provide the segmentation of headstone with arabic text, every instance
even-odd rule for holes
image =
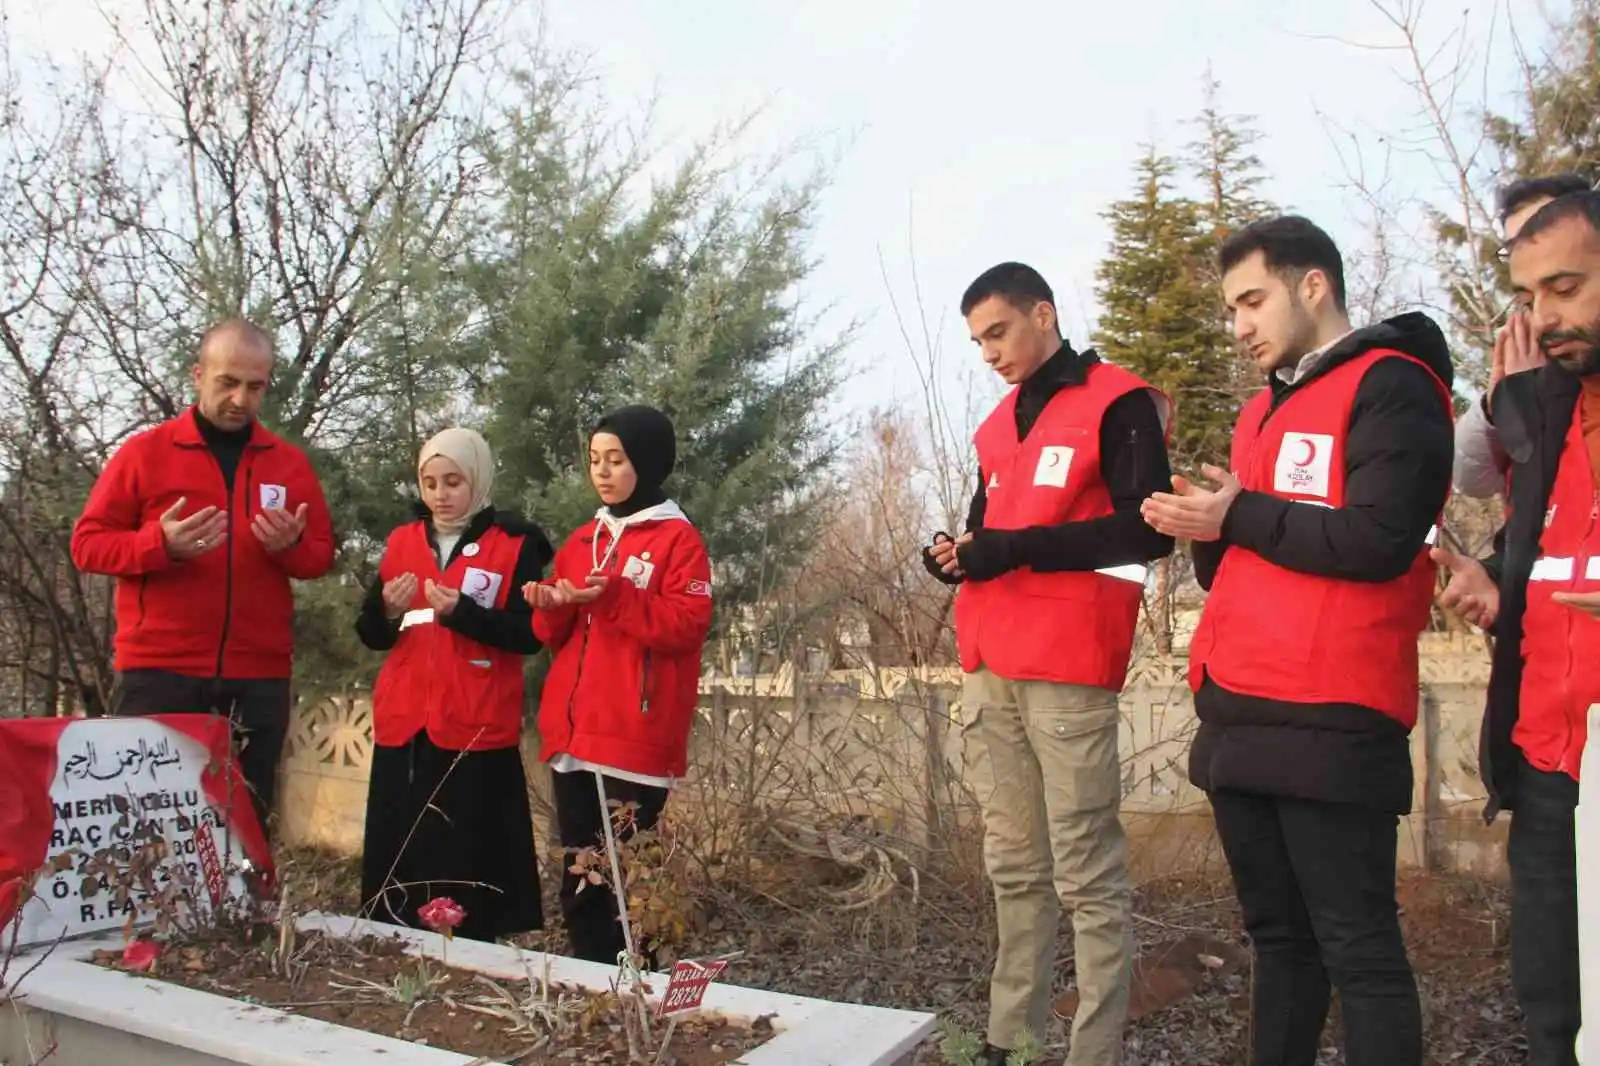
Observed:
[[[187,886],[195,913],[203,914],[245,894],[244,870],[271,868],[246,786],[229,756],[226,720],[208,715],[165,715],[140,718],[0,720],[0,778],[0,807],[13,798],[21,817],[0,815],[0,917],[9,921],[15,910],[15,875],[43,869],[21,910],[19,945],[43,943],[150,922],[154,914],[141,912],[139,893],[119,893],[90,867],[95,855],[111,857],[117,847],[161,840],[166,854],[154,868],[158,891],[175,881]]]

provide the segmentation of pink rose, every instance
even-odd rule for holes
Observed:
[[[466,918],[466,911],[457,903],[448,897],[436,897],[419,908],[418,917],[426,927],[447,937],[453,936],[453,930]]]

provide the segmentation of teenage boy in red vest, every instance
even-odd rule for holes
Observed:
[[[1166,445],[1171,406],[1167,398],[1134,375],[1066,344],[1059,330],[1052,291],[1037,271],[1008,262],[983,273],[965,292],[960,308],[985,361],[1012,389],[975,433],[979,480],[964,533],[956,540],[941,532],[924,554],[930,573],[959,586],[954,620],[965,679],[960,733],[968,775],[984,813],[986,866],[996,901],[999,946],[992,977],[987,1042],[978,1062],[1000,1065],[1025,1031],[1042,1041],[1048,1024],[1059,906],[1071,908],[1079,1003],[1073,1023],[1069,1066],[1115,1066],[1119,1061],[1130,988],[1130,900],[1125,837],[1119,818],[1118,697],[1127,670],[1149,561],[1171,554],[1173,542],[1141,521],[1139,503],[1171,478]]]
[[[1440,550],[1435,557],[1454,572],[1443,601],[1496,637],[1479,764],[1489,795],[1485,819],[1492,821],[1501,808],[1512,811],[1508,849],[1512,891],[1511,975],[1528,1034],[1529,1066],[1573,1066],[1580,1015],[1575,810],[1588,707],[1600,700],[1600,451],[1600,193],[1584,192],[1558,197],[1533,215],[1510,244],[1510,278],[1540,349],[1549,361],[1540,370],[1504,377],[1491,400],[1496,428],[1512,460],[1508,518],[1491,557],[1480,562]]]
[[[1407,314],[1355,331],[1348,322],[1341,256],[1329,236],[1306,219],[1290,216],[1255,223],[1231,235],[1222,248],[1223,292],[1236,336],[1268,379],[1237,417],[1229,471],[1205,466],[1209,490],[1175,477],[1172,492],[1154,494],[1144,510],[1153,528],[1194,542],[1195,576],[1210,593],[1190,649],[1190,683],[1200,724],[1190,755],[1189,778],[1208,796],[1255,954],[1251,1041],[1257,1066],[1313,1066],[1330,1000],[1330,987],[1339,989],[1348,1066],[1420,1066],[1421,1026],[1417,990],[1398,922],[1395,889],[1398,816],[1410,811],[1413,783],[1408,740],[1418,710],[1418,635],[1429,619],[1435,574],[1428,547],[1449,491],[1453,453],[1450,353],[1438,327],[1422,314]]]

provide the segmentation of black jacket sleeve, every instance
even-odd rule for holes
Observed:
[[[356,623],[357,636],[365,647],[375,651],[386,651],[392,649],[397,641],[400,623],[398,619],[391,620],[386,615],[382,593],[383,582],[380,576],[374,578],[363,600]]]
[[[977,476],[977,486],[969,506],[965,527],[966,532],[970,532],[981,528],[986,508],[986,492],[981,467]],[[948,585],[959,585],[963,579],[959,576],[945,573],[932,555],[930,546],[924,546],[922,553],[922,562],[927,572],[935,578]]]
[[[1174,540],[1149,527],[1140,512],[1140,504],[1153,493],[1171,490],[1171,467],[1160,416],[1153,397],[1143,389],[1124,395],[1107,408],[1100,427],[1101,470],[1115,513],[1090,520],[1029,527],[1015,531],[982,530],[959,552],[963,570],[974,580],[986,580],[1022,565],[1040,572],[1085,571],[1120,565],[1144,563],[1172,554]]]
[[[1203,590],[1209,591],[1213,582],[1227,548],[1227,543],[1223,540],[1215,541],[1191,541],[1191,557],[1196,581]]]
[[[1490,556],[1478,559],[1488,575],[1498,585],[1504,571],[1504,558],[1505,554],[1508,523],[1504,523],[1497,531],[1492,542],[1492,550]]]
[[[982,528],[986,511],[987,500],[986,495],[986,485],[980,468],[977,474],[977,486],[969,507],[965,528],[965,532],[972,532]]]
[[[541,579],[553,553],[549,542],[541,533],[526,535],[513,571],[504,609],[487,609],[463,594],[449,615],[438,620],[440,624],[486,646],[517,654],[530,655],[540,650],[541,645],[532,631],[532,612],[520,592],[524,585]]]
[[[1345,501],[1339,509],[1301,504],[1264,493],[1245,491],[1236,498],[1225,519],[1222,532],[1224,542],[1254,551],[1270,562],[1290,570],[1354,581],[1382,582],[1398,578],[1412,565],[1446,500],[1453,469],[1454,426],[1429,371],[1408,360],[1393,358],[1379,361],[1364,376],[1353,404],[1345,448]]]

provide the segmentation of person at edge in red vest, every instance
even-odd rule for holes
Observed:
[[[1131,901],[1126,838],[1121,824],[1118,697],[1129,665],[1148,562],[1171,554],[1173,539],[1150,530],[1138,513],[1142,499],[1169,483],[1170,401],[1136,375],[1069,346],[1060,332],[1052,290],[1035,269],[1006,262],[983,273],[966,289],[959,306],[985,362],[1012,388],[974,434],[979,480],[961,536],[937,533],[923,555],[930,574],[958,586],[954,622],[964,676],[960,729],[963,770],[983,809],[985,862],[995,901],[998,935],[982,1064],[1001,1064],[1026,1032],[1043,1044],[1049,1022],[1057,927],[1062,904],[1071,911],[1079,1002],[1072,1020],[1070,1066],[1113,1066],[1120,1061],[1131,979]]]
[[[1495,637],[1479,761],[1488,796],[1484,817],[1491,824],[1501,809],[1511,811],[1507,858],[1511,873],[1511,977],[1527,1031],[1529,1066],[1573,1066],[1580,1019],[1575,811],[1589,706],[1600,701],[1600,460],[1600,193],[1584,192],[1560,196],[1533,214],[1510,245],[1509,277],[1547,364],[1541,370],[1504,377],[1491,400],[1496,428],[1512,462],[1508,514],[1489,557],[1480,561],[1442,550],[1435,556],[1453,575],[1440,601]]]
[[[540,650],[519,588],[542,577],[554,548],[539,526],[491,506],[494,463],[485,439],[468,428],[448,428],[429,440],[419,453],[417,517],[389,533],[376,577],[361,606],[355,628],[365,647],[386,653],[372,693],[373,747],[362,857],[362,913],[376,920],[422,928],[417,910],[439,895],[456,900],[467,914],[455,934],[482,941],[543,928],[542,907],[527,784],[520,749],[525,705],[523,658]]]
[[[1488,384],[1479,400],[1467,407],[1456,424],[1456,448],[1453,480],[1455,492],[1472,497],[1486,498],[1507,493],[1510,462],[1495,430],[1491,407],[1492,396],[1506,376],[1537,369],[1545,362],[1523,312],[1513,305],[1503,326],[1495,333]],[[1590,181],[1572,173],[1518,179],[1498,191],[1499,217],[1508,244],[1502,247],[1502,258],[1524,224],[1538,209],[1558,196],[1591,189]]]
[[[1398,817],[1410,811],[1414,788],[1408,743],[1419,701],[1418,639],[1430,616],[1436,574],[1428,552],[1451,485],[1453,451],[1452,365],[1446,339],[1429,317],[1411,312],[1354,331],[1347,317],[1342,259],[1333,239],[1305,218],[1286,216],[1250,224],[1227,237],[1220,251],[1223,293],[1237,339],[1267,377],[1266,386],[1242,407],[1234,428],[1229,471],[1204,465],[1212,490],[1180,477],[1144,505],[1152,527],[1191,542],[1197,580],[1209,593],[1190,647],[1190,684],[1200,725],[1190,751],[1189,779],[1207,794],[1253,948],[1251,1061],[1259,1066],[1313,1066],[1330,1003],[1330,987],[1339,990],[1348,1066],[1420,1066],[1421,1020],[1416,982],[1401,935],[1395,890]]]
[[[274,342],[260,327],[232,318],[210,327],[200,340],[193,372],[196,399],[183,414],[130,437],[106,463],[71,534],[71,559],[81,571],[115,577],[114,665],[118,675],[111,714],[211,713],[229,717],[240,764],[262,832],[271,840],[278,765],[291,717],[294,597],[291,580],[312,580],[327,574],[334,562],[336,537],[317,474],[303,451],[262,427],[258,415],[274,369]]]
[[[614,965],[626,946],[615,899],[608,884],[587,884],[571,868],[587,848],[597,871],[610,882],[600,785],[607,801],[619,805],[612,819],[618,840],[655,828],[672,787],[686,774],[688,738],[697,703],[703,648],[713,617],[711,564],[701,535],[662,487],[677,463],[674,430],[668,416],[652,407],[633,405],[614,410],[598,423],[589,441],[589,479],[604,506],[559,549],[550,579],[524,587],[525,598],[534,609],[533,631],[554,651],[539,703],[540,759],[550,764],[559,833],[567,856],[559,896],[573,956]],[[638,944],[645,968],[654,968],[653,954]]]

